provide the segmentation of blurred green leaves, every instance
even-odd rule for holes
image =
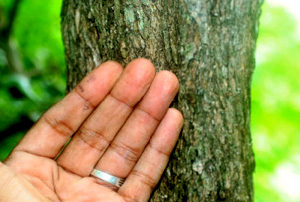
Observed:
[[[10,16],[15,0],[0,0],[0,33],[11,20],[13,20],[13,26],[8,39],[1,34],[0,43],[0,140],[1,147],[0,152],[0,160],[4,159],[12,148],[20,139],[33,122],[37,120],[43,112],[59,100],[64,95],[66,82],[65,79],[65,73],[64,50],[60,30],[60,11],[63,0],[49,0],[45,1],[27,0],[16,0],[18,4],[18,9],[14,18]]]
[[[297,25],[294,17],[281,7],[274,7],[267,3],[263,6],[258,43],[257,54],[257,67],[254,73],[252,91],[252,131],[254,148],[256,156],[256,169],[254,177],[255,181],[255,197],[256,201],[300,201],[300,195],[296,196],[284,192],[284,190],[276,185],[282,183],[280,177],[275,173],[281,173],[281,175],[292,176],[289,170],[279,170],[284,165],[295,160],[296,156],[300,156],[300,130],[299,126],[300,112],[300,82],[299,78],[300,74],[300,42],[297,35]],[[296,178],[290,179],[290,187],[298,183]],[[296,163],[290,163],[296,167]]]
[[[18,41],[21,53],[23,54],[25,63],[25,68],[45,71],[54,75],[58,73],[61,76],[60,72],[64,66],[63,54],[64,55],[61,36],[60,29],[60,10],[62,2],[61,0],[47,0],[47,2],[43,1],[29,0],[22,0],[15,23],[14,36]]]

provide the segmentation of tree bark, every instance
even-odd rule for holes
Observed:
[[[64,0],[62,11],[62,29],[66,55],[68,91],[72,89],[88,72],[101,63],[108,60],[116,60],[125,65],[133,59],[139,57],[145,57],[151,59],[158,71],[164,69],[173,71],[178,77],[181,84],[180,91],[173,105],[183,113],[185,120],[183,131],[174,153],[160,183],[152,197],[153,201],[253,201],[253,185],[252,174],[255,162],[252,147],[250,131],[250,96],[251,78],[255,65],[255,51],[258,32],[258,22],[262,0],[131,0],[124,1],[120,0],[103,1],[98,0]]]

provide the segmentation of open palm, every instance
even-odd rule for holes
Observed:
[[[81,81],[79,85],[61,101],[47,111],[27,134],[13,151],[4,164],[0,164],[1,178],[0,201],[89,201],[147,201],[153,189],[158,182],[166,166],[171,153],[178,137],[183,121],[181,113],[175,109],[168,107],[179,89],[177,77],[169,71],[163,71],[156,74],[152,63],[145,59],[137,59],[128,64],[124,71],[120,64],[111,61],[102,64]],[[123,185],[118,188],[89,174],[95,168],[117,177],[126,179]],[[62,149],[68,143],[66,147]]]

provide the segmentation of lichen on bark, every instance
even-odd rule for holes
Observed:
[[[116,60],[125,65],[133,59],[139,57],[145,57],[151,59],[158,71],[164,69],[173,71],[178,77],[181,84],[180,91],[173,105],[181,111],[185,118],[184,127],[178,144],[161,181],[152,197],[152,201],[253,201],[253,190],[252,173],[254,169],[254,160],[250,132],[250,94],[251,78],[255,64],[254,56],[258,31],[258,21],[260,13],[261,0],[163,0],[130,0],[126,1],[118,0],[107,1],[93,0],[64,0],[62,12],[62,30],[65,47],[68,75],[68,90],[72,89],[88,72],[101,63],[108,60]]]

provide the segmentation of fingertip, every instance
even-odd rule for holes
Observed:
[[[122,72],[123,70],[123,66],[119,63],[115,61],[110,60],[108,61],[107,61],[99,65],[97,68],[106,67],[114,69],[116,71]]]
[[[137,82],[143,82],[146,80],[144,79],[149,80],[150,83],[153,79],[155,75],[155,68],[151,61],[147,59],[143,58],[139,58],[135,59],[128,64],[126,68],[130,71],[129,72],[133,71],[134,77]]]
[[[173,116],[176,121],[177,119],[178,124],[179,122],[181,126],[182,125],[184,121],[184,118],[182,113],[177,109],[173,108],[169,108],[168,113],[171,114],[172,118]]]
[[[143,58],[137,58],[133,60],[128,64],[136,65],[142,67],[148,68],[149,70],[153,72],[154,71],[155,73],[155,68],[153,64],[149,59]]]
[[[176,132],[174,133],[179,134],[183,126],[184,122],[184,118],[181,112],[178,110],[174,108],[169,108],[165,117],[164,118],[166,121],[167,119],[170,125],[169,126],[170,128],[174,128]]]
[[[108,79],[111,80],[115,81],[121,74],[123,70],[123,66],[119,63],[114,61],[107,61],[103,63],[102,63],[86,76],[81,82],[82,83],[87,83],[94,82],[98,80]]]
[[[144,96],[152,82],[155,76],[155,69],[153,65],[148,59],[139,58],[134,60],[127,65],[114,88],[110,93],[119,100],[129,105],[129,106],[133,106]]]
[[[75,91],[82,97],[88,101],[92,106],[96,107],[104,98],[110,91],[113,87],[120,76],[123,70],[123,69],[122,65],[117,62],[112,61],[108,61],[103,63],[96,68],[80,81],[80,83],[75,87]]]
[[[118,78],[121,74],[122,73],[124,68],[123,67],[120,63],[113,61],[106,61],[98,66],[91,74],[92,75],[88,75],[88,78],[92,79],[92,77],[99,74],[103,74],[103,72],[108,72],[106,73],[110,75],[106,75],[108,76],[116,77]]]
[[[179,88],[179,81],[176,75],[170,71],[166,70],[162,70],[164,71],[160,71],[157,75],[157,77],[161,77],[159,78],[164,82],[162,86],[163,90],[164,90],[171,93],[169,94],[176,94],[178,92]]]

